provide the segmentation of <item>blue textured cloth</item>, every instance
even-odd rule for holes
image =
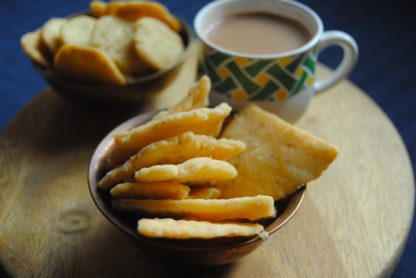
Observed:
[[[414,166],[416,157],[416,95],[414,81],[416,70],[416,38],[415,34],[416,20],[411,1],[367,1],[351,0],[331,1],[306,0],[302,1],[320,14],[326,30],[337,29],[348,32],[357,40],[360,50],[359,63],[349,78],[371,96],[384,110],[398,129],[407,147]],[[49,18],[55,16],[64,16],[88,7],[90,1],[72,0],[39,0],[35,1],[25,0],[0,0],[0,131],[8,123],[19,110],[47,85],[34,70],[20,49],[19,38],[24,33],[37,28]],[[415,244],[416,230],[413,224],[405,251],[394,274],[395,277],[416,277],[416,248]],[[166,0],[161,2],[165,3],[173,12],[191,23],[195,14],[208,0]],[[339,61],[340,52],[336,49],[329,49],[322,54],[321,61],[334,67]]]

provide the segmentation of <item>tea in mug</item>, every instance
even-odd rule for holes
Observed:
[[[275,14],[264,12],[250,12],[248,13],[239,13],[226,16],[221,21],[214,23],[211,27],[207,29],[207,37],[213,43],[225,49],[250,54],[274,54],[293,50],[300,47],[305,44],[311,39],[311,35],[305,26],[296,20]]]

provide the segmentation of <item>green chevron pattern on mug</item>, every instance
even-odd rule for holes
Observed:
[[[283,101],[313,85],[315,73],[316,57],[316,50],[314,49],[297,55],[275,59],[255,59],[242,57],[230,56],[214,49],[205,44],[204,47],[204,63],[205,71],[210,77],[215,91],[227,97],[237,101],[249,100],[266,101]]]

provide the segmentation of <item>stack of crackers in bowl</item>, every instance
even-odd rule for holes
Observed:
[[[198,252],[214,247],[209,243],[211,239],[238,238],[240,243],[267,238],[271,224],[284,212],[277,210],[279,202],[289,199],[307,183],[318,178],[337,156],[337,148],[312,134],[295,127],[254,105],[249,105],[233,114],[232,109],[226,102],[208,109],[208,96],[210,89],[210,80],[204,76],[191,88],[187,98],[165,111],[150,115],[138,126],[127,129],[120,128],[111,134],[111,153],[107,142],[101,143],[94,154],[90,167],[90,190],[98,206],[105,215],[110,210],[118,220],[110,219],[117,226],[121,218],[128,217],[130,235],[134,232],[139,239],[174,240],[177,247],[185,248],[189,241],[197,239],[208,242],[199,246]],[[237,248],[234,240],[215,248]],[[107,153],[98,167],[97,160],[104,148]]]
[[[110,2],[92,1],[89,12],[62,18],[52,18],[47,21],[38,29],[22,36],[21,43],[23,50],[49,82],[59,91],[67,84],[75,84],[80,87],[84,86],[90,89],[107,87],[118,88],[122,95],[124,89],[120,88],[141,84],[166,74],[176,68],[185,58],[191,37],[191,33],[185,23],[179,20],[164,6],[158,2],[136,1],[116,1]],[[146,86],[138,86],[135,93],[140,95],[140,88],[146,89]],[[101,97],[98,91],[96,98]],[[114,98],[118,96],[116,91]]]

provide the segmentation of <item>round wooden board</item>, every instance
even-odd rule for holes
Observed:
[[[295,124],[337,145],[340,151],[339,156],[321,178],[309,185],[305,200],[299,211],[289,223],[265,242],[261,247],[240,261],[231,265],[207,269],[180,265],[172,266],[146,255],[100,214],[90,196],[87,184],[87,167],[94,149],[102,137],[118,124],[139,112],[84,108],[68,102],[48,90],[38,96],[16,116],[0,137],[0,260],[3,268],[0,273],[20,277],[120,277],[207,276],[242,277],[255,273],[256,277],[368,277],[390,274],[399,258],[409,232],[414,205],[414,183],[408,155],[398,133],[384,114],[363,92],[348,81],[344,81],[335,87],[315,97],[303,118]],[[160,108],[181,98],[194,79],[195,58],[178,78],[148,109]],[[320,73],[328,73],[326,69],[319,67]]]

